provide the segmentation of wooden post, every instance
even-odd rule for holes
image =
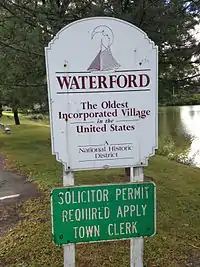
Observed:
[[[74,244],[63,245],[64,249],[64,267],[75,267],[75,244]],[[64,165],[63,170],[63,186],[65,186],[74,185],[74,176],[73,172],[67,171]]]
[[[130,244],[130,267],[143,267],[143,255],[144,245],[144,241],[142,237],[138,237],[140,238],[135,238],[131,239]],[[143,167],[131,167],[130,170],[130,181],[131,183],[138,182],[143,182],[144,178]]]

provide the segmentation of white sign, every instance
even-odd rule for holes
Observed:
[[[157,61],[157,48],[144,32],[133,25],[119,19],[104,17],[96,17],[77,21],[63,28],[49,44],[46,50],[46,62],[49,98],[52,145],[53,154],[71,171],[89,169],[97,169],[136,166],[145,166],[149,157],[154,154],[157,143],[157,115],[158,111],[157,88],[157,76],[158,72]]]

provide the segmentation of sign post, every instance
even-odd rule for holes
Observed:
[[[64,245],[64,267],[75,267],[75,244],[66,244],[68,245]],[[73,186],[74,184],[74,176],[73,172],[68,172],[65,168],[65,166],[63,166],[63,186]]]
[[[142,237],[137,237],[139,238],[131,239],[130,244],[130,267],[143,267],[143,255],[144,245],[144,241]],[[143,167],[139,167],[133,168],[134,167],[130,168],[130,181],[131,183],[138,182],[143,182],[144,178],[143,169]]]
[[[64,166],[63,183],[63,188],[52,190],[52,230],[54,243],[64,246],[64,267],[75,267],[75,243],[105,241],[121,239],[131,239],[131,267],[143,267],[143,236],[153,236],[155,229],[155,185],[143,182],[143,168],[148,165],[148,160],[150,156],[154,155],[158,140],[158,62],[157,47],[141,29],[125,21],[109,17],[94,17],[76,21],[61,29],[45,49],[51,133],[52,152]],[[129,168],[131,165],[130,184],[93,186],[74,188],[74,172],[82,170],[90,170],[114,168]],[[103,197],[107,200],[107,204],[102,201]],[[121,198],[118,192],[123,192]],[[145,188],[149,188],[147,192]]]

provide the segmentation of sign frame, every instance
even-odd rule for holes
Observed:
[[[124,168],[132,166],[136,167],[147,166],[149,157],[155,154],[155,150],[158,146],[158,137],[157,139],[158,131],[158,48],[151,39],[149,39],[146,33],[134,25],[123,20],[111,17],[89,17],[91,18],[82,19],[74,22],[61,29],[45,49],[48,91],[49,103],[51,126],[52,153],[56,155],[56,159],[64,165],[69,171],[74,171],[114,168]],[[74,136],[69,125],[69,119],[61,124],[55,124],[56,121],[54,117],[55,104],[56,100],[53,94],[54,87],[52,81],[52,70],[49,65],[52,60],[50,60],[50,55],[53,48],[64,33],[64,32],[80,23],[89,23],[93,21],[98,21],[98,20],[110,23],[114,22],[123,24],[130,27],[143,36],[143,40],[149,44],[155,52],[154,65],[153,79],[152,96],[154,96],[155,109],[153,113],[153,120],[155,124],[154,134],[155,138],[155,143],[150,146],[149,144],[148,155],[142,156],[144,148],[141,148],[141,144],[137,144],[138,139],[130,144],[135,152],[130,152],[132,158],[128,160],[121,160],[125,157],[120,155],[118,162],[115,160],[111,161],[111,159],[105,160],[105,164],[103,163],[95,166],[90,163],[91,159],[87,158],[88,164],[79,162],[75,163],[78,153],[74,154],[74,144],[72,147],[69,141],[73,139],[68,140],[68,136]],[[62,68],[60,63],[60,73],[71,74],[71,69],[68,71],[70,64],[63,56]],[[117,141],[113,144],[105,138],[101,147],[106,143],[110,145],[116,145]],[[100,144],[93,142],[90,146],[99,146]],[[72,98],[68,93],[66,99]],[[57,142],[63,142],[63,144],[58,146]],[[72,68],[72,74],[76,71]],[[67,137],[63,139],[63,134],[67,136]],[[87,160],[81,155],[82,159]],[[59,134],[55,133],[59,130]],[[135,153],[133,157],[131,153]],[[77,92],[81,93],[79,89]],[[92,35],[92,29],[90,33]],[[86,93],[82,93],[83,96]],[[62,95],[63,98],[66,95]]]
[[[154,195],[153,200],[154,211],[153,209],[154,221],[154,230],[153,234],[149,235],[138,236],[136,237],[143,238],[152,237],[157,234],[156,233],[157,229],[155,228],[157,227],[156,220],[156,185],[153,181],[149,180],[150,181],[140,182],[136,182],[132,183],[132,182],[121,183],[117,184],[118,183],[110,184],[112,183],[108,184],[89,185],[77,186],[70,186],[58,187],[54,188],[51,192],[51,211],[52,231],[52,237],[54,244],[61,247],[67,245],[78,244],[93,243],[118,241],[123,240],[131,240],[137,238],[135,237],[137,236],[133,237],[134,236],[121,238],[113,239],[104,239],[92,241],[76,242],[75,243],[71,242],[70,242],[59,244],[55,242],[54,234],[54,230],[53,217],[54,216],[53,211],[53,196],[52,194],[54,190],[56,190],[61,189],[59,190],[71,188],[73,189],[76,188],[84,189],[83,188],[91,187],[89,188],[98,187],[99,187],[100,190],[103,187],[116,186],[116,187],[121,185],[122,186],[145,185],[145,184],[153,186],[153,191]],[[66,203],[65,206],[67,205]]]

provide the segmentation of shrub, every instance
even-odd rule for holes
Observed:
[[[156,154],[164,156],[171,160],[175,160],[177,162],[187,165],[194,165],[194,157],[188,157],[188,149],[183,149],[183,151],[181,152],[177,149],[173,140],[170,136],[162,136],[160,137],[159,138],[159,144],[158,149],[156,152]]]

